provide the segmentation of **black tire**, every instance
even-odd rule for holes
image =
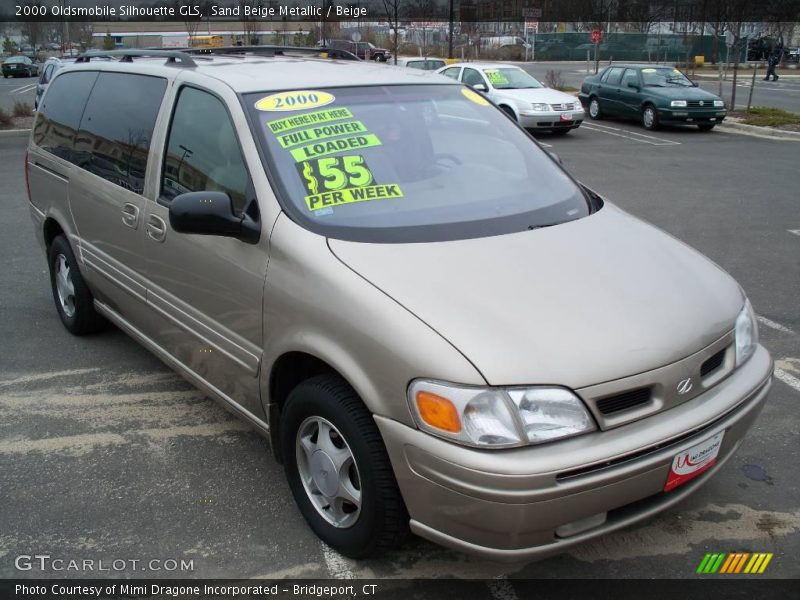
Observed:
[[[714,128],[716,124],[698,124],[698,129],[701,131],[710,131]]]
[[[651,104],[646,104],[642,109],[642,125],[646,130],[653,131],[659,129],[659,123],[657,109]]]
[[[381,551],[400,545],[407,535],[409,518],[403,501],[382,439],[371,414],[348,383],[337,375],[319,375],[302,382],[290,393],[281,415],[280,428],[280,442],[286,476],[294,498],[304,517],[314,532],[328,545],[343,555],[353,558],[373,556]],[[361,506],[355,522],[345,527],[336,527],[325,519],[310,499],[301,479],[296,436],[305,422],[313,417],[325,419],[336,429],[352,454],[361,494]]]
[[[511,108],[505,105],[501,105],[500,107],[512,120],[516,122],[517,120],[516,114],[514,112]]]
[[[53,240],[48,249],[48,261],[51,286],[54,300],[59,317],[67,330],[76,335],[84,335],[96,332],[105,327],[106,321],[94,308],[93,297],[80,272],[77,262],[69,244],[63,235],[58,235]],[[62,256],[69,273],[69,279],[74,290],[71,314],[68,314],[69,304],[65,307],[60,298],[56,280],[58,268],[57,264],[61,262]]]
[[[590,117],[594,120],[601,120],[603,117],[601,106],[599,100],[596,96],[589,97],[588,112]]]

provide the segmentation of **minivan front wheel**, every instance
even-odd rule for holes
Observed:
[[[92,295],[79,270],[77,262],[69,244],[63,235],[58,235],[53,240],[48,249],[48,259],[52,291],[57,311],[65,328],[75,335],[83,335],[95,332],[102,328],[105,322],[102,316],[95,311]]]
[[[310,527],[324,542],[342,554],[352,558],[366,557],[399,544],[408,532],[408,517],[382,440],[371,414],[348,383],[336,375],[320,375],[302,382],[289,395],[280,421],[280,440],[286,475],[294,498]]]

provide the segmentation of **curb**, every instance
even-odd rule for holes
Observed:
[[[800,132],[783,131],[775,128],[750,125],[733,121],[727,120],[717,126],[720,129],[766,138],[796,141],[800,141]]]
[[[0,130],[0,138],[5,137],[27,137],[30,133],[32,129],[11,129],[9,130]]]

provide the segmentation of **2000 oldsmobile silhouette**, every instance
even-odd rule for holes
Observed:
[[[56,308],[65,326],[76,335],[96,330],[105,316],[191,381],[269,435],[298,505],[314,532],[341,553],[358,558],[398,543],[408,530],[445,545],[493,559],[529,560],[635,522],[679,501],[709,478],[735,451],[764,403],[771,380],[772,359],[758,341],[753,311],[736,281],[685,244],[632,217],[579,184],[486,98],[450,79],[376,65],[287,56],[189,56],[173,52],[164,57],[80,64],[60,70],[43,99],[26,156],[31,215],[47,253]]]

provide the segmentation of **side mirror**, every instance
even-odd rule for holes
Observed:
[[[627,85],[627,87],[632,88],[638,91],[640,88],[641,87],[637,83],[633,81],[629,81]]]
[[[472,86],[471,86],[474,90],[482,92],[487,92],[488,90],[487,86],[483,83],[478,83]]]
[[[183,193],[177,196],[169,203],[169,218],[172,229],[179,233],[184,233],[232,237],[253,244],[258,242],[260,235],[260,225],[245,214],[239,216],[234,212],[232,200],[226,193],[213,191]]]

